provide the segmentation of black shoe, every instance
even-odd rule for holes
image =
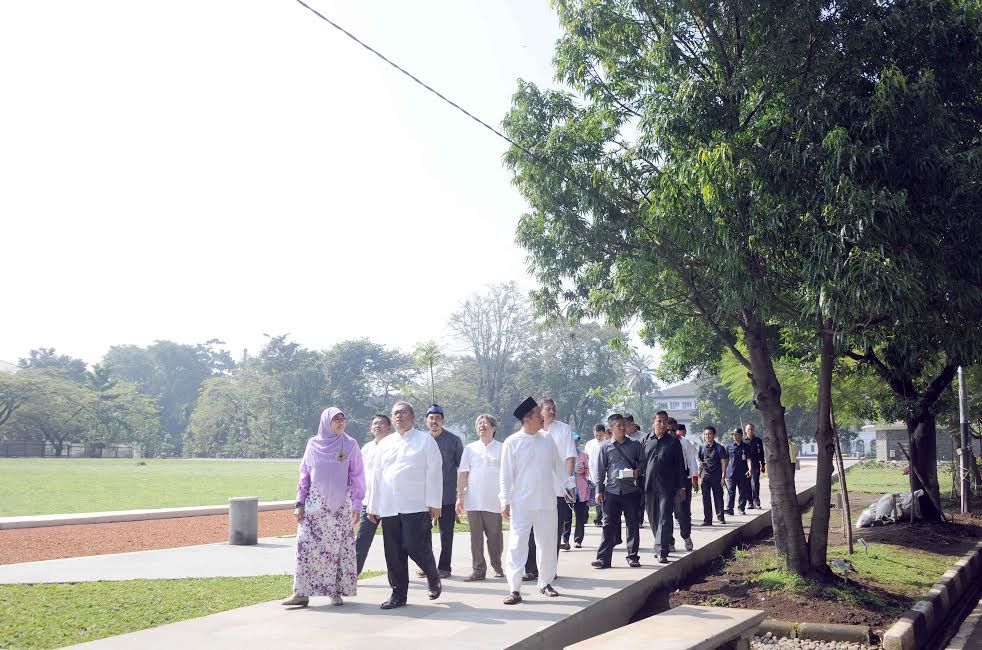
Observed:
[[[726,524],[725,518],[724,517],[720,517],[719,519],[719,523],[724,524]]]
[[[742,515],[746,515],[745,509],[740,507],[739,512]]]
[[[445,578],[449,578],[451,575],[451,570],[438,570],[438,574],[441,579]]]
[[[575,542],[573,547],[578,549],[582,547],[582,543],[580,542]]]
[[[669,560],[667,556],[661,556],[658,561],[661,564],[668,564]]]
[[[705,520],[707,521],[703,521],[702,524],[704,526],[712,526],[712,521],[710,520]]]
[[[571,545],[567,542],[565,542],[560,545],[560,549],[567,551],[571,550]]]
[[[758,509],[762,509],[761,504],[758,500],[756,503],[755,501],[755,508]]]
[[[399,600],[391,597],[381,604],[380,608],[384,610],[394,609],[405,606],[407,604],[406,600]]]
[[[610,568],[611,565],[604,562],[600,560],[596,560],[591,562],[591,566],[597,569],[605,569]]]
[[[734,511],[731,509],[726,509],[724,512],[725,515],[728,515],[732,516],[734,515]]]
[[[538,578],[538,574],[530,573],[525,573],[522,578],[523,581],[529,582],[536,581]]]
[[[559,593],[550,585],[548,584],[540,589],[539,592],[550,597],[558,597]]]
[[[519,592],[512,592],[504,599],[503,603],[507,605],[512,605],[520,603],[523,600]]]
[[[637,559],[630,559],[629,558],[628,563],[631,568],[638,568],[642,566],[639,560]]]
[[[438,582],[428,590],[428,598],[431,600],[435,600],[439,598],[442,593],[442,582]]]

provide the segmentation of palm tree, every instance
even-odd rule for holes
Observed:
[[[417,344],[412,356],[415,362],[424,368],[428,367],[429,373],[431,396],[431,403],[436,403],[435,395],[433,367],[441,361],[443,355],[439,346],[435,341],[429,341]]]
[[[654,370],[652,358],[633,349],[628,357],[626,364],[628,375],[628,388],[639,397],[639,422],[645,418],[643,403],[644,396],[652,392],[657,387],[654,378]]]

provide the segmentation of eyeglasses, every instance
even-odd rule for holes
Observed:
[[[399,410],[391,412],[394,417],[406,416],[410,415],[410,411],[406,410]]]

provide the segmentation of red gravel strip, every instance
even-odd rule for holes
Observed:
[[[0,565],[42,560],[170,548],[228,541],[228,515],[211,515],[129,522],[71,525],[20,529],[0,530]],[[271,537],[296,534],[297,525],[292,510],[259,512],[259,537]]]

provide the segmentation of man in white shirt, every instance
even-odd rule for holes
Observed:
[[[597,483],[599,482],[598,475],[598,464],[600,453],[600,449],[607,440],[606,431],[606,427],[602,424],[597,424],[594,428],[594,437],[585,443],[584,450],[588,458],[588,480],[590,488],[591,500],[595,501]],[[601,528],[603,519],[602,506],[596,502],[595,510],[594,525]]]
[[[456,510],[459,515],[466,513],[470,534],[473,572],[463,580],[467,582],[485,580],[487,567],[484,556],[484,538],[487,538],[488,553],[495,578],[504,577],[501,561],[503,548],[502,515],[499,497],[502,442],[495,440],[497,420],[489,414],[481,414],[474,425],[481,438],[464,448],[458,472]]]
[[[374,475],[378,445],[392,430],[390,418],[383,414],[376,414],[372,419],[370,429],[373,435],[373,439],[362,446],[361,451],[365,471],[366,493],[365,503],[367,504]],[[363,505],[357,534],[356,543],[357,573],[361,573],[378,527],[378,523],[370,521],[367,516],[366,506]]]
[[[400,401],[393,405],[392,418],[398,435],[390,435],[382,440],[376,452],[374,477],[367,504],[368,517],[375,522],[382,521],[384,546],[391,596],[381,606],[383,610],[406,606],[409,580],[408,561],[410,557],[425,572],[429,585],[428,596],[432,601],[442,594],[442,586],[433,554],[431,531],[432,519],[440,517],[443,493],[442,458],[436,442],[430,434],[414,428],[414,410],[408,403]]]
[[[546,397],[541,400],[541,412],[543,419],[542,431],[552,440],[564,462],[568,477],[573,481],[575,462],[577,453],[572,429],[568,424],[556,419],[557,411],[555,402],[551,397]],[[556,497],[557,523],[557,561],[560,548],[569,549],[569,545],[559,545],[566,531],[572,524],[572,511],[565,499],[565,492],[560,484],[557,488]],[[530,558],[536,558],[534,536],[530,540]],[[537,569],[529,572],[527,567],[526,573],[537,574]],[[530,567],[535,569],[535,564],[530,561]]]
[[[506,576],[511,592],[503,603],[513,605],[522,601],[520,591],[528,548],[529,535],[533,534],[536,539],[539,573],[537,581],[540,592],[552,598],[560,594],[550,585],[555,577],[558,553],[551,550],[557,546],[555,522],[556,491],[561,490],[572,498],[573,477],[549,436],[540,430],[544,422],[540,408],[530,396],[514,412],[514,416],[522,422],[522,429],[508,438],[503,444],[499,499],[502,505],[502,516],[511,520],[506,567]]]
[[[691,503],[693,489],[698,489],[699,481],[699,469],[698,448],[686,436],[686,426],[677,422],[674,418],[669,418],[669,433],[677,436],[681,445],[686,468],[686,472],[689,479],[684,497],[675,501],[674,508],[674,515],[679,524],[679,530],[687,551],[693,550],[693,543],[691,539]],[[674,549],[674,535],[671,539],[670,549]]]

